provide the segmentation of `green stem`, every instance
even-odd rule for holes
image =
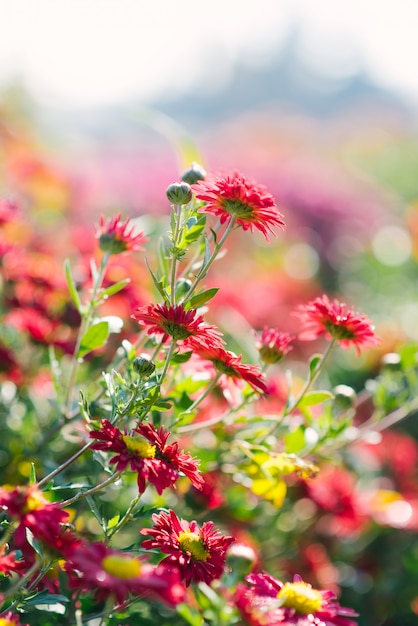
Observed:
[[[175,305],[175,291],[176,275],[177,261],[176,250],[174,250],[172,257],[171,273],[170,286],[170,301],[171,305]],[[180,230],[181,219],[182,213],[182,205],[176,205],[176,215],[175,230],[173,234],[173,238],[172,242],[173,244],[173,248],[177,248],[177,242]]]
[[[65,414],[68,419],[71,412],[73,401],[75,386],[80,362],[78,356],[83,337],[89,328],[93,317],[93,314],[97,305],[96,300],[98,292],[102,284],[107,266],[110,258],[110,253],[106,252],[101,261],[100,267],[95,282],[94,280],[92,295],[88,307],[87,312],[85,313],[80,326],[72,359],[72,363],[68,383],[66,401],[66,409]]]
[[[46,484],[69,466],[75,461],[92,445],[93,441],[90,441],[87,443],[71,457],[67,460],[45,477],[39,481],[37,486],[40,488]]]
[[[2,596],[3,603],[7,598],[9,598],[13,596],[25,585],[27,581],[31,579],[34,574],[42,567],[43,561],[38,559],[17,582],[5,592]],[[6,610],[11,610],[17,603],[16,601]]]
[[[118,471],[102,482],[88,490],[84,492],[78,494],[72,498],[62,502],[56,503],[57,507],[61,508],[65,508],[80,500],[97,492],[103,489],[113,483],[121,476],[122,472]]]
[[[115,533],[119,531],[125,524],[131,520],[132,516],[132,512],[140,499],[142,494],[140,492],[132,501],[129,506],[125,514],[118,522],[110,531],[107,536],[107,541],[109,542]]]
[[[173,340],[170,345],[165,361],[163,370],[159,380],[160,387],[167,373],[171,360],[173,356],[176,344],[177,343]]]
[[[232,216],[218,244],[216,244],[212,253],[206,264],[202,265],[202,266],[188,292],[184,298],[182,302],[187,302],[191,297],[200,282],[207,274],[212,264],[215,260],[230,233],[231,233],[236,221],[236,217]]]
[[[202,395],[194,401],[192,405],[185,411],[181,413],[181,414],[171,425],[172,428],[178,423],[186,416],[194,411],[201,403],[216,387],[219,380],[222,375],[222,372],[218,372],[212,380]]]

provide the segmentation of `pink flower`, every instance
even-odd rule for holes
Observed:
[[[144,562],[128,553],[112,549],[102,543],[97,542],[90,545],[86,544],[80,545],[67,561],[65,568],[69,575],[69,582],[71,587],[85,591],[94,591],[97,600],[104,600],[110,595],[114,596],[117,603],[122,604],[129,595],[140,596],[151,594],[173,606],[184,600],[185,592],[184,588],[180,581],[178,570],[163,565],[155,566]]]
[[[128,466],[133,472],[137,472],[137,481],[140,494],[145,490],[147,481],[154,485],[159,495],[166,487],[174,487],[181,474],[185,474],[196,488],[201,489],[204,482],[198,469],[198,462],[188,454],[179,451],[177,442],[166,444],[170,433],[160,426],[156,429],[152,425],[144,423],[139,424],[131,433],[123,433],[107,420],[101,420],[101,430],[90,432],[89,437],[99,440],[91,446],[92,449],[116,452],[115,456],[110,460],[110,464],[115,464],[118,471],[124,471]]]
[[[127,252],[139,251],[143,249],[142,246],[148,239],[145,237],[143,232],[138,232],[137,228],[132,224],[129,218],[124,222],[121,221],[121,212],[106,220],[102,215],[100,219],[100,224],[96,232],[96,238],[99,239],[99,245],[101,250],[115,255]]]
[[[198,344],[204,347],[217,346],[221,346],[223,343],[220,332],[216,330],[214,326],[205,323],[203,317],[197,314],[195,310],[186,310],[182,304],[174,305],[168,305],[164,303],[155,305],[151,304],[137,308],[132,317],[141,325],[147,328],[147,335],[155,334],[163,336],[163,341],[167,340],[170,335],[174,341],[184,341],[183,345],[192,349]]]
[[[198,582],[202,581],[208,584],[222,575],[224,569],[227,549],[234,540],[232,537],[222,535],[219,531],[214,529],[214,522],[205,522],[200,528],[195,521],[189,522],[178,518],[174,511],[170,510],[168,513],[154,514],[152,518],[155,526],[151,529],[141,529],[141,534],[153,537],[142,542],[142,547],[149,549],[158,548],[167,555],[162,562],[177,566],[187,586],[193,581]]]
[[[368,348],[379,344],[379,340],[375,335],[373,326],[366,316],[354,312],[352,308],[348,309],[345,303],[335,300],[331,302],[327,296],[323,295],[305,305],[300,305],[298,309],[294,314],[300,321],[303,328],[298,337],[302,340],[313,340],[324,334],[329,338],[337,340],[343,349],[354,345],[358,355],[361,348]]]
[[[212,213],[220,217],[221,224],[235,217],[237,224],[241,226],[243,230],[260,231],[268,241],[270,232],[274,234],[273,227],[284,228],[283,215],[277,211],[273,196],[266,191],[264,187],[247,179],[237,171],[232,174],[216,177],[199,182],[193,186],[196,193],[196,198],[202,200],[206,203],[199,211]]]
[[[287,333],[274,328],[269,328],[266,326],[260,335],[256,334],[257,341],[256,346],[260,354],[260,357],[264,363],[273,364],[278,362],[289,352],[293,349],[291,345],[294,339],[294,337]]]
[[[247,575],[246,580],[250,587],[246,589],[243,584],[238,587],[236,597],[236,604],[244,618],[246,623],[252,626],[291,626],[357,626],[351,618],[357,615],[352,609],[342,607],[336,602],[334,592],[327,590],[316,590],[296,575],[292,583],[284,583],[270,575],[265,573]]]

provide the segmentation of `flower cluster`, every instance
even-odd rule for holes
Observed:
[[[171,434],[162,427],[157,428],[147,423],[141,423],[130,432],[122,432],[111,424],[108,420],[102,420],[100,431],[91,431],[89,437],[98,440],[91,445],[91,449],[117,453],[108,462],[115,465],[118,471],[123,471],[128,467],[132,471],[137,473],[138,488],[140,493],[144,492],[147,481],[154,485],[160,495],[166,487],[173,487],[181,474],[187,476],[194,487],[201,489],[204,481],[198,470],[198,462],[188,454],[179,451],[177,442],[170,444],[166,443]]]

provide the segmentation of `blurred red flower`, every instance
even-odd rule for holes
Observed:
[[[121,222],[121,212],[106,220],[103,215],[100,218],[100,224],[96,232],[96,237],[99,241],[100,249],[111,254],[120,254],[128,252],[139,251],[143,250],[142,245],[148,240],[142,231],[139,231],[129,218]]]
[[[71,587],[85,591],[90,590],[94,591],[96,599],[103,600],[110,595],[114,596],[118,603],[122,604],[130,594],[137,595],[157,595],[159,599],[173,606],[184,600],[185,592],[184,588],[180,581],[178,570],[163,566],[155,566],[144,562],[128,553],[112,549],[102,543],[97,542],[90,545],[86,544],[80,545],[67,562],[65,568],[70,576],[69,581]]]
[[[292,625],[301,626],[356,626],[355,622],[350,618],[358,616],[352,609],[342,607],[336,602],[334,592],[327,590],[318,590],[302,580],[300,576],[296,575],[291,583],[285,583],[266,573],[247,575],[246,580],[250,587],[239,584],[236,595],[236,604],[248,625],[253,626],[278,626],[282,624],[286,626]]]
[[[327,296],[323,295],[305,305],[300,305],[294,314],[300,321],[303,328],[298,337],[302,340],[313,340],[324,334],[328,337],[337,340],[342,348],[355,347],[357,354],[361,353],[359,348],[368,348],[377,345],[380,341],[375,335],[373,326],[366,316],[354,312],[352,308],[348,309],[345,303],[341,303],[337,300],[330,301]]]
[[[223,347],[205,347],[195,346],[195,352],[201,358],[210,361],[217,372],[231,378],[236,381],[239,380],[244,380],[256,390],[260,390],[265,394],[267,391],[267,386],[263,376],[258,367],[254,365],[244,364],[241,361],[242,357],[224,349]]]
[[[199,182],[193,186],[197,199],[204,201],[205,205],[198,210],[202,212],[208,212],[220,217],[220,222],[223,223],[235,216],[237,222],[243,229],[252,231],[257,230],[261,232],[268,241],[270,232],[274,234],[274,227],[282,229],[284,227],[283,216],[276,208],[274,197],[266,191],[264,187],[256,184],[237,172],[227,175],[209,178]]]
[[[168,556],[163,559],[162,563],[169,563],[178,567],[187,586],[192,581],[210,583],[221,576],[225,567],[226,551],[230,544],[234,541],[233,537],[222,535],[214,526],[213,522],[205,522],[200,528],[194,520],[190,522],[178,518],[174,511],[171,510],[167,513],[163,512],[152,516],[154,527],[150,529],[142,529],[139,533],[153,537],[142,542],[142,547],[149,549],[158,548]]]
[[[256,347],[260,354],[260,357],[264,363],[273,364],[278,362],[289,352],[293,349],[291,344],[295,338],[288,333],[279,331],[278,329],[265,326],[261,334],[262,335],[255,333],[256,339]]]

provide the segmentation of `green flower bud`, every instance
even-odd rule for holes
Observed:
[[[175,290],[176,296],[180,298],[181,298],[186,295],[189,291],[193,283],[189,280],[184,278],[180,278],[176,283]]]
[[[338,385],[333,389],[334,399],[334,409],[341,412],[346,411],[353,407],[355,403],[356,399],[356,393],[354,389],[346,385]]]
[[[179,183],[173,183],[167,187],[166,191],[166,195],[169,201],[173,204],[178,205],[182,205],[187,204],[191,201],[192,197],[192,192],[191,188],[189,184],[185,182]]]
[[[155,364],[150,358],[147,354],[142,354],[133,360],[133,366],[135,370],[140,376],[145,377],[149,377],[154,372],[155,368]]]
[[[200,180],[205,180],[207,173],[202,166],[194,162],[191,167],[184,172],[182,176],[182,181],[183,181],[191,185],[196,183]]]

